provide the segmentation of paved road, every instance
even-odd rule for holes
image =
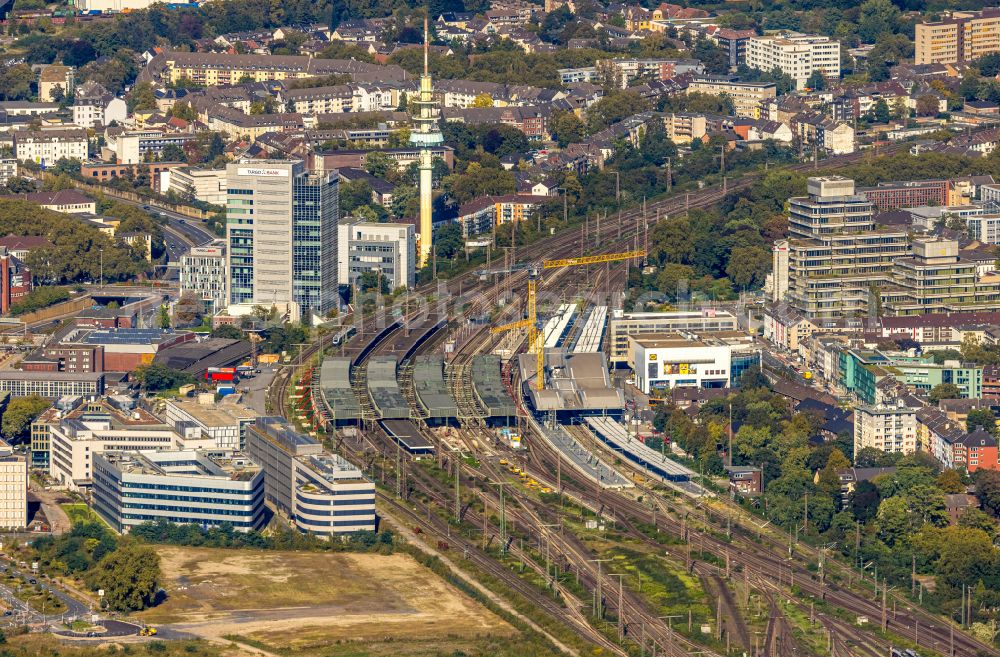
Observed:
[[[261,366],[261,374],[256,374],[253,378],[241,379],[239,389],[248,389],[248,392],[244,393],[244,403],[251,408],[261,414],[267,414],[266,405],[267,393],[277,371],[277,368],[273,366]]]
[[[15,597],[13,590],[4,585],[0,585],[0,592],[9,605],[25,615],[31,622],[55,622],[67,617],[79,617],[91,614],[91,607],[64,592],[59,588],[46,581],[38,580],[36,574],[15,567],[11,561],[3,560],[1,568],[23,580],[27,586],[34,586],[29,580],[34,579],[39,582],[43,590],[48,590],[66,606],[66,611],[59,614],[43,614],[32,609]]]
[[[105,628],[106,632],[94,633],[92,637],[87,633],[82,633],[69,630],[64,630],[52,631],[55,635],[67,638],[86,638],[103,639],[115,637],[133,636],[139,633],[142,626],[138,624],[115,620],[102,620],[95,624]]]

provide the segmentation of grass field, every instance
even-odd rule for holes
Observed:
[[[83,522],[103,522],[103,520],[84,503],[69,503],[59,505],[65,512],[73,525]]]
[[[476,650],[474,645],[491,637],[497,640],[511,636],[517,632],[500,618],[449,585],[407,555],[335,554],[165,547],[156,548],[161,556],[167,600],[156,608],[140,614],[143,621],[155,624],[174,624],[180,630],[214,640],[230,639],[277,654],[361,656],[383,654],[427,655],[467,648],[467,654],[490,654]],[[399,652],[399,643],[418,651]],[[345,652],[332,651],[331,646],[342,646]]]
[[[108,648],[115,642],[82,642],[70,643],[48,634],[26,634],[18,636],[8,636],[4,649],[10,652],[2,653],[24,657],[51,657],[55,655],[62,657],[105,657],[109,655],[125,654],[125,650],[112,650]],[[218,646],[202,641],[156,641],[142,644],[117,644],[127,647],[127,654],[140,657],[147,655],[155,655],[159,657],[233,657],[246,653],[236,647]]]

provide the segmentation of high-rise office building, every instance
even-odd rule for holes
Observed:
[[[906,230],[876,225],[874,218],[875,204],[856,189],[853,180],[836,176],[808,178],[808,196],[788,199],[789,239],[776,242],[773,261],[772,299],[785,301],[810,319],[853,317],[878,312],[890,315],[980,311],[994,308],[1000,301],[1000,280],[996,277],[980,277],[975,262],[960,257],[957,243],[951,240],[931,239],[911,240]]]
[[[874,221],[874,206],[865,196],[856,193],[853,180],[835,176],[809,178],[808,183],[808,196],[789,198],[789,240],[781,240],[775,253],[774,289],[784,291],[784,300],[810,318],[863,315],[869,308],[870,297],[881,287],[891,283],[891,273],[895,259],[909,254],[906,231],[878,229]]]
[[[297,312],[325,314],[337,306],[337,228],[339,213],[338,175],[334,172],[321,174],[307,171],[301,161],[271,160],[232,163],[227,166],[227,225],[229,298],[230,304],[257,304],[277,307],[279,311],[288,312],[297,305]]]

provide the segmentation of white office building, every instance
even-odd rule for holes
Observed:
[[[206,169],[195,167],[182,167],[173,169],[163,174],[168,178],[167,186],[163,188],[167,191],[172,191],[187,201],[196,200],[215,205],[224,206],[227,198],[226,169]]]
[[[413,224],[356,222],[339,225],[338,251],[338,282],[345,285],[354,285],[364,272],[376,271],[387,280],[390,290],[402,287],[412,288],[415,284],[416,258],[415,232]]]
[[[117,531],[124,533],[134,526],[147,522],[165,521],[180,524],[195,524],[205,528],[228,525],[237,531],[246,532],[259,528],[264,520],[264,475],[263,470],[242,453],[215,453],[193,450],[166,450],[94,455],[93,509]]]
[[[211,438],[203,437],[198,427],[185,427],[183,435],[168,427],[162,426],[115,428],[111,418],[105,415],[94,415],[78,418],[69,418],[49,428],[50,446],[50,475],[60,484],[71,490],[86,490],[91,488],[94,456],[99,453],[119,453],[151,450],[204,449],[214,448]]]
[[[787,32],[774,35],[758,36],[749,39],[746,46],[746,65],[768,73],[776,67],[796,81],[796,88],[800,90],[805,87],[806,82],[813,72],[818,70],[827,78],[836,80],[840,78],[840,43],[825,36],[809,35],[792,32]]]
[[[987,244],[1000,244],[1000,214],[986,214],[982,215],[974,215],[965,217],[969,230],[970,236],[974,239]]]
[[[258,414],[243,405],[231,402],[215,402],[212,395],[203,395],[196,399],[172,399],[166,401],[163,416],[169,424],[180,432],[184,427],[193,425],[200,429],[202,436],[210,438],[215,448],[224,450],[237,451],[244,449],[246,427],[254,422]]]
[[[210,309],[213,313],[226,308],[228,304],[226,247],[224,242],[217,242],[207,246],[193,247],[182,255],[180,266],[180,288],[181,294],[188,292],[196,294]]]
[[[739,330],[737,319],[731,312],[715,309],[689,311],[649,312],[624,312],[620,310],[613,310],[609,325],[609,342],[610,348],[609,363],[616,366],[626,364],[629,357],[629,338],[684,331],[689,332],[714,332]]]
[[[294,305],[304,315],[310,312],[323,315],[337,307],[337,228],[339,212],[338,173],[316,173],[307,171],[301,161],[269,160],[230,163],[226,171],[227,188],[228,292],[231,305],[261,304],[291,313]]]
[[[735,384],[742,372],[750,367],[759,367],[759,351],[753,347],[753,338],[736,330],[718,333],[686,334],[677,333],[657,334],[629,338],[629,365],[635,373],[636,386],[646,394],[680,387],[725,388]]]
[[[374,531],[376,527],[375,498],[375,485],[357,468],[338,455],[326,452],[322,445],[307,435],[298,433],[282,419],[274,417],[263,417],[247,429],[247,450],[251,458],[262,466],[265,473],[265,498],[300,531],[328,538],[344,533],[360,531]]]
[[[893,404],[882,404],[874,406],[859,406],[855,407],[854,450],[855,457],[863,448],[870,447],[886,452],[909,454],[917,450],[917,422],[916,409],[907,407],[901,400]]]

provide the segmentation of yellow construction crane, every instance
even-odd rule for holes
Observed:
[[[554,260],[547,260],[543,262],[543,268],[548,269],[620,261],[635,258],[641,258],[646,256],[646,250],[637,250],[619,253],[596,255]]]
[[[529,353],[534,353],[536,357],[536,389],[540,391],[545,389],[544,374],[544,333],[538,328],[536,298],[538,280],[538,271],[537,267],[531,267],[529,273],[527,302],[528,314],[527,318],[492,328],[490,333],[495,334],[518,329],[528,328],[528,337]],[[564,259],[543,261],[542,269],[550,269],[613,262],[646,257],[646,250],[635,250],[621,253],[586,256]]]

